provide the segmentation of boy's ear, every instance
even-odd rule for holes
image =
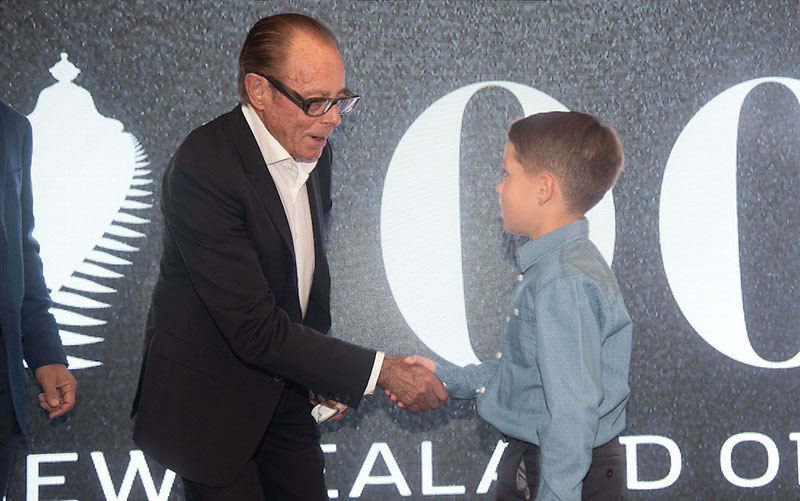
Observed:
[[[552,175],[546,172],[543,172],[537,175],[536,191],[537,199],[539,205],[543,205],[550,201],[554,194],[555,188],[555,181]]]

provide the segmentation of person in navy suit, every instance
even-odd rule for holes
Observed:
[[[49,310],[51,303],[44,279],[38,244],[32,236],[34,224],[31,180],[32,130],[28,120],[4,103],[0,102],[0,334],[2,338],[0,345],[0,497],[5,495],[17,450],[26,432],[25,380],[23,357],[44,391],[39,396],[41,407],[53,418],[63,415],[75,405],[77,382],[67,368],[67,363],[55,320]]]

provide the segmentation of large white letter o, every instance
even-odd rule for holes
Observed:
[[[507,81],[491,81],[472,84],[453,91],[435,102],[415,120],[400,141],[391,160],[386,176],[381,207],[381,243],[386,274],[395,301],[412,330],[433,351],[450,362],[461,365],[479,362],[469,340],[464,294],[460,226],[460,188],[459,171],[462,122],[466,106],[471,97],[481,89],[494,86],[508,90],[519,100],[525,115],[548,111],[567,110],[560,102],[533,88]],[[615,231],[613,199],[609,193],[588,216],[593,224],[592,238],[610,264],[613,253]]]
[[[689,122],[676,141],[666,165],[661,191],[659,222],[660,242],[665,272],[674,297],[685,317],[697,333],[713,347],[730,358],[749,365],[768,368],[790,368],[800,366],[800,353],[785,361],[767,361],[755,352],[749,340],[745,322],[739,256],[736,183],[738,126],[741,107],[748,93],[760,83],[773,82],[786,86],[800,98],[800,80],[770,77],[756,79],[741,83],[721,93],[703,106]]]

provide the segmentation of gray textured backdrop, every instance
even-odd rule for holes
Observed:
[[[363,105],[336,130],[335,212],[330,243],[335,335],[393,353],[416,352],[434,356],[407,326],[392,297],[384,271],[380,243],[380,205],[384,179],[393,151],[410,124],[437,99],[463,86],[480,81],[506,80],[537,88],[573,109],[596,114],[616,125],[627,154],[626,171],[615,189],[617,228],[614,266],[636,326],[627,435],[661,435],[675,440],[683,456],[681,477],[666,490],[630,490],[629,499],[790,499],[798,497],[798,447],[788,434],[800,430],[796,415],[798,369],[760,369],[731,360],[707,344],[685,320],[669,288],[661,259],[658,228],[660,184],[672,146],[687,123],[709,100],[738,83],[767,75],[800,78],[800,16],[796,0],[754,2],[265,2],[60,2],[0,1],[0,97],[25,115],[32,111],[40,91],[55,82],[48,72],[63,51],[82,72],[74,82],[91,92],[100,114],[119,120],[143,145],[157,180],[181,139],[193,128],[234,106],[237,51],[249,27],[261,16],[284,11],[306,12],[328,24],[337,34],[348,69],[348,85],[364,96]],[[751,344],[765,360],[787,360],[800,351],[795,283],[799,271],[796,239],[800,112],[796,96],[779,84],[764,84],[748,95],[740,117],[737,178],[742,292]],[[30,454],[78,452],[78,461],[42,465],[40,476],[65,475],[64,485],[39,487],[42,499],[105,499],[90,453],[102,450],[117,492],[128,465],[131,443],[129,409],[139,366],[142,327],[159,257],[161,228],[157,202],[143,243],[103,316],[109,324],[87,331],[107,338],[103,343],[71,348],[69,353],[103,361],[102,367],[77,371],[81,398],[73,414],[52,424],[32,407]],[[498,344],[514,271],[509,251],[517,242],[502,232],[494,193],[507,124],[522,111],[514,96],[500,88],[481,90],[466,109],[461,144],[461,204],[464,282],[471,339],[479,358],[490,357]],[[497,440],[497,432],[480,420],[470,402],[451,402],[444,410],[413,417],[394,409],[382,395],[371,398],[340,423],[325,425],[323,442],[337,444],[337,453],[327,456],[328,484],[345,499],[373,442],[387,442],[416,500],[421,499],[420,442],[433,441],[435,485],[464,484],[467,494],[456,499],[489,498],[474,493]],[[759,432],[773,439],[780,451],[779,473],[767,486],[751,489],[733,486],[720,471],[720,448],[727,438],[741,432]],[[760,477],[768,466],[764,448],[745,443],[734,450],[733,468],[740,477]],[[665,451],[657,446],[639,449],[640,480],[662,479],[670,467]],[[365,487],[363,499],[399,499],[395,485]],[[19,460],[9,499],[25,499],[25,461]],[[138,476],[127,499],[147,499]],[[165,470],[151,461],[157,487]],[[178,481],[168,499],[184,499]],[[372,475],[388,474],[380,459]]]

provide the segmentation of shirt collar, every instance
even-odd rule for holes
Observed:
[[[255,110],[248,104],[242,104],[241,109],[244,116],[255,138],[261,152],[267,165],[276,164],[280,162],[284,165],[290,165],[294,163],[299,171],[307,176],[315,167],[318,162],[298,162],[293,160],[291,156],[285,149],[271,134],[258,116]]]
[[[588,220],[584,218],[560,227],[543,235],[536,239],[530,240],[518,248],[516,252],[517,263],[520,270],[523,273],[545,255],[558,248],[569,241],[581,238],[588,238]]]

